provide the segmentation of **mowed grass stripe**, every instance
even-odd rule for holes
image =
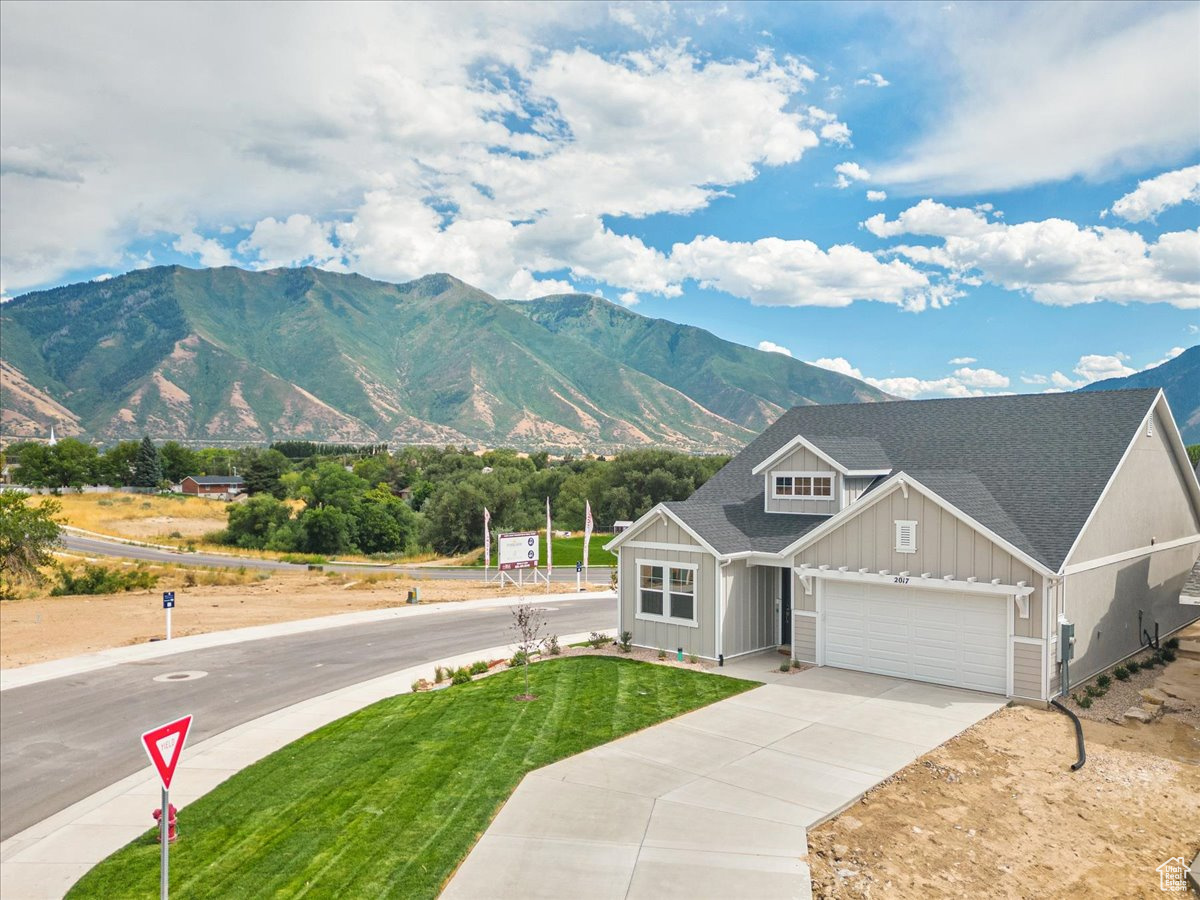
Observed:
[[[752,687],[753,683],[611,657],[578,657],[536,663],[530,671],[534,703],[513,700],[523,689],[523,674],[516,670],[441,691],[390,698],[344,718],[293,743],[244,770],[180,813],[180,842],[171,849],[172,896],[194,898],[331,897],[435,897],[526,772]],[[151,830],[89,872],[68,894],[73,898],[154,898],[158,891],[158,848]],[[186,787],[185,771],[177,786]]]

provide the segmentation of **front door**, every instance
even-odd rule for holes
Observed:
[[[791,622],[792,614],[792,572],[789,567],[780,568],[780,644],[785,645],[791,645],[792,626]]]

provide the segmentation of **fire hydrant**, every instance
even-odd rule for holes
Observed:
[[[177,836],[177,809],[174,804],[168,804],[168,843],[175,843]],[[153,817],[156,822],[161,822],[162,810],[160,808],[153,811]],[[161,830],[160,828],[158,840],[161,844]]]

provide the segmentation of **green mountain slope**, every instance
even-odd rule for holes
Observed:
[[[646,317],[602,299],[586,295],[558,295],[527,302],[512,302],[511,306],[554,333],[575,338],[615,360],[680,390],[708,409],[760,432],[786,409],[797,405],[881,401],[890,398],[883,392],[860,381],[810,365],[778,353],[766,353],[721,339],[704,329]]]
[[[260,441],[286,438],[407,443],[467,443],[600,452],[633,445],[660,444],[691,450],[728,450],[743,444],[785,408],[796,403],[882,399],[883,395],[864,384],[779,356],[732,345],[700,330],[649,320],[593,298],[550,298],[525,306],[502,301],[444,274],[399,285],[308,268],[250,272],[230,267],[200,270],[162,267],[19,297],[1,307],[4,434],[13,437],[45,433],[51,422],[104,441],[141,435],[208,441]],[[555,309],[588,309],[589,327],[568,327],[570,318],[552,314]]]
[[[1079,390],[1088,391],[1155,387],[1162,388],[1185,442],[1189,444],[1200,443],[1200,344],[1158,366],[1124,377],[1101,380]]]

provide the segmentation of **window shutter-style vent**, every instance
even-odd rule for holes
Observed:
[[[916,534],[918,522],[909,520],[895,520],[896,540],[895,551],[902,553],[912,553],[917,551],[917,539]]]

